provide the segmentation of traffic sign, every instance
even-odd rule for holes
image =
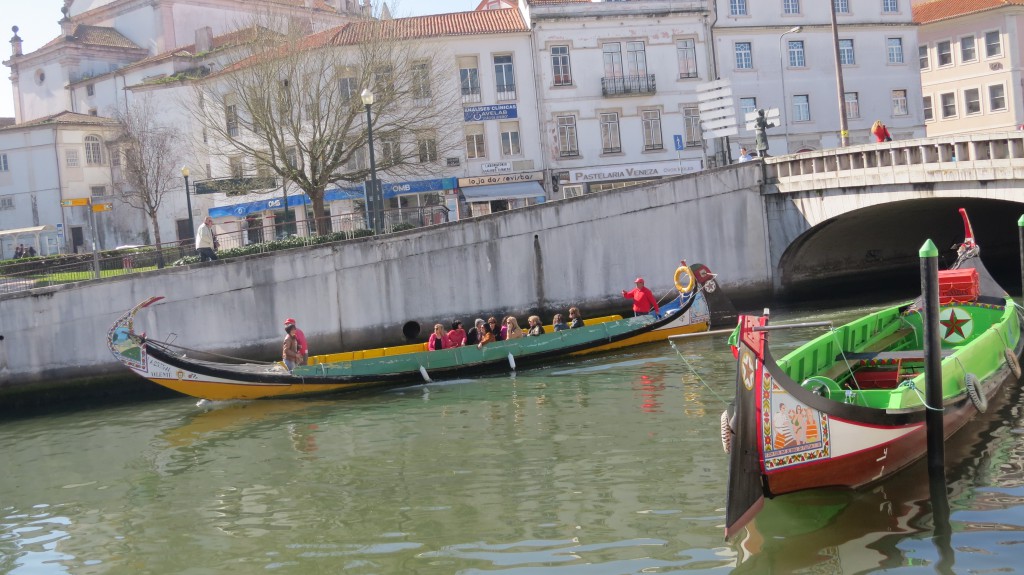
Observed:
[[[685,143],[682,135],[673,135],[673,137],[676,151],[681,151],[685,150]]]
[[[92,205],[92,212],[103,212],[112,210],[112,203],[101,203]]]
[[[76,199],[71,199],[61,200],[59,204],[63,207],[82,206],[89,205],[90,201],[88,198],[78,198]]]
[[[702,138],[706,140],[736,134],[735,104],[729,79],[714,81],[696,85],[699,115],[702,128]]]

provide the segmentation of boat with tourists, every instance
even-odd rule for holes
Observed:
[[[769,345],[771,330],[792,326],[770,324],[768,312],[761,316],[741,315],[731,341],[737,362],[736,396],[721,418],[723,445],[730,457],[725,528],[726,539],[738,533],[764,506],[765,498],[817,488],[861,488],[877,484],[926,455],[926,411],[942,410],[943,430],[947,438],[982,411],[1004,383],[1020,380],[1021,317],[1014,301],[983,266],[966,211],[960,209],[966,236],[950,269],[939,272],[939,331],[941,338],[941,405],[927,405],[925,389],[924,317],[922,298],[875,312],[819,336],[776,360]]]
[[[162,296],[151,297],[124,313],[108,331],[107,344],[116,359],[134,372],[160,385],[197,398],[213,400],[279,398],[342,392],[403,385],[507,371],[514,371],[518,368],[545,364],[563,357],[648,342],[651,332],[662,340],[670,334],[708,329],[710,318],[704,294],[705,290],[717,291],[712,273],[698,263],[696,276],[691,275],[685,285],[680,284],[681,271],[677,270],[676,283],[686,288],[661,309],[661,315],[643,315],[625,318],[617,315],[586,319],[584,327],[554,332],[549,325],[542,335],[489,343],[480,347],[467,346],[430,350],[422,343],[384,348],[311,356],[307,364],[294,367],[290,372],[281,362],[240,361],[179,346],[134,332],[135,314],[163,300]]]

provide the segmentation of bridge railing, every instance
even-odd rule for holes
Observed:
[[[766,158],[765,163],[767,183],[774,184],[780,193],[831,188],[844,188],[903,183],[922,183],[946,181],[1018,179],[1024,176],[1024,132],[966,134],[861,145]]]

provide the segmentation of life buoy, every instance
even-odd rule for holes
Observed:
[[[1004,353],[1007,364],[1016,379],[1020,380],[1022,372],[1019,360],[1014,352],[1009,348],[1005,348]]]
[[[980,382],[974,374],[968,373],[965,377],[965,386],[970,399],[980,413],[985,413],[987,409],[987,400],[980,386]]]
[[[689,293],[693,288],[695,284],[695,279],[691,271],[688,266],[679,266],[675,272],[674,277],[674,282],[675,286],[680,293]],[[687,283],[685,286],[681,284],[680,277],[685,274],[687,278]]]

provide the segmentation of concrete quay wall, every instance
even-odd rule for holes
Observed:
[[[186,347],[244,357],[271,359],[279,355],[283,318],[294,317],[306,334],[313,354],[406,342],[402,330],[410,321],[420,324],[418,341],[425,340],[434,323],[461,319],[468,326],[474,318],[492,315],[542,313],[546,322],[553,313],[577,304],[586,316],[626,306],[619,293],[640,274],[659,297],[672,288],[672,276],[680,258],[709,265],[729,295],[751,296],[769,293],[771,286],[765,243],[768,237],[760,188],[761,166],[753,163],[686,176],[645,187],[605,192],[448,224],[335,244],[283,251],[0,296],[0,393],[66,386],[134,376],[114,360],[104,344],[107,331],[121,313],[150,296],[163,295],[166,299],[137,315],[136,330]]]

